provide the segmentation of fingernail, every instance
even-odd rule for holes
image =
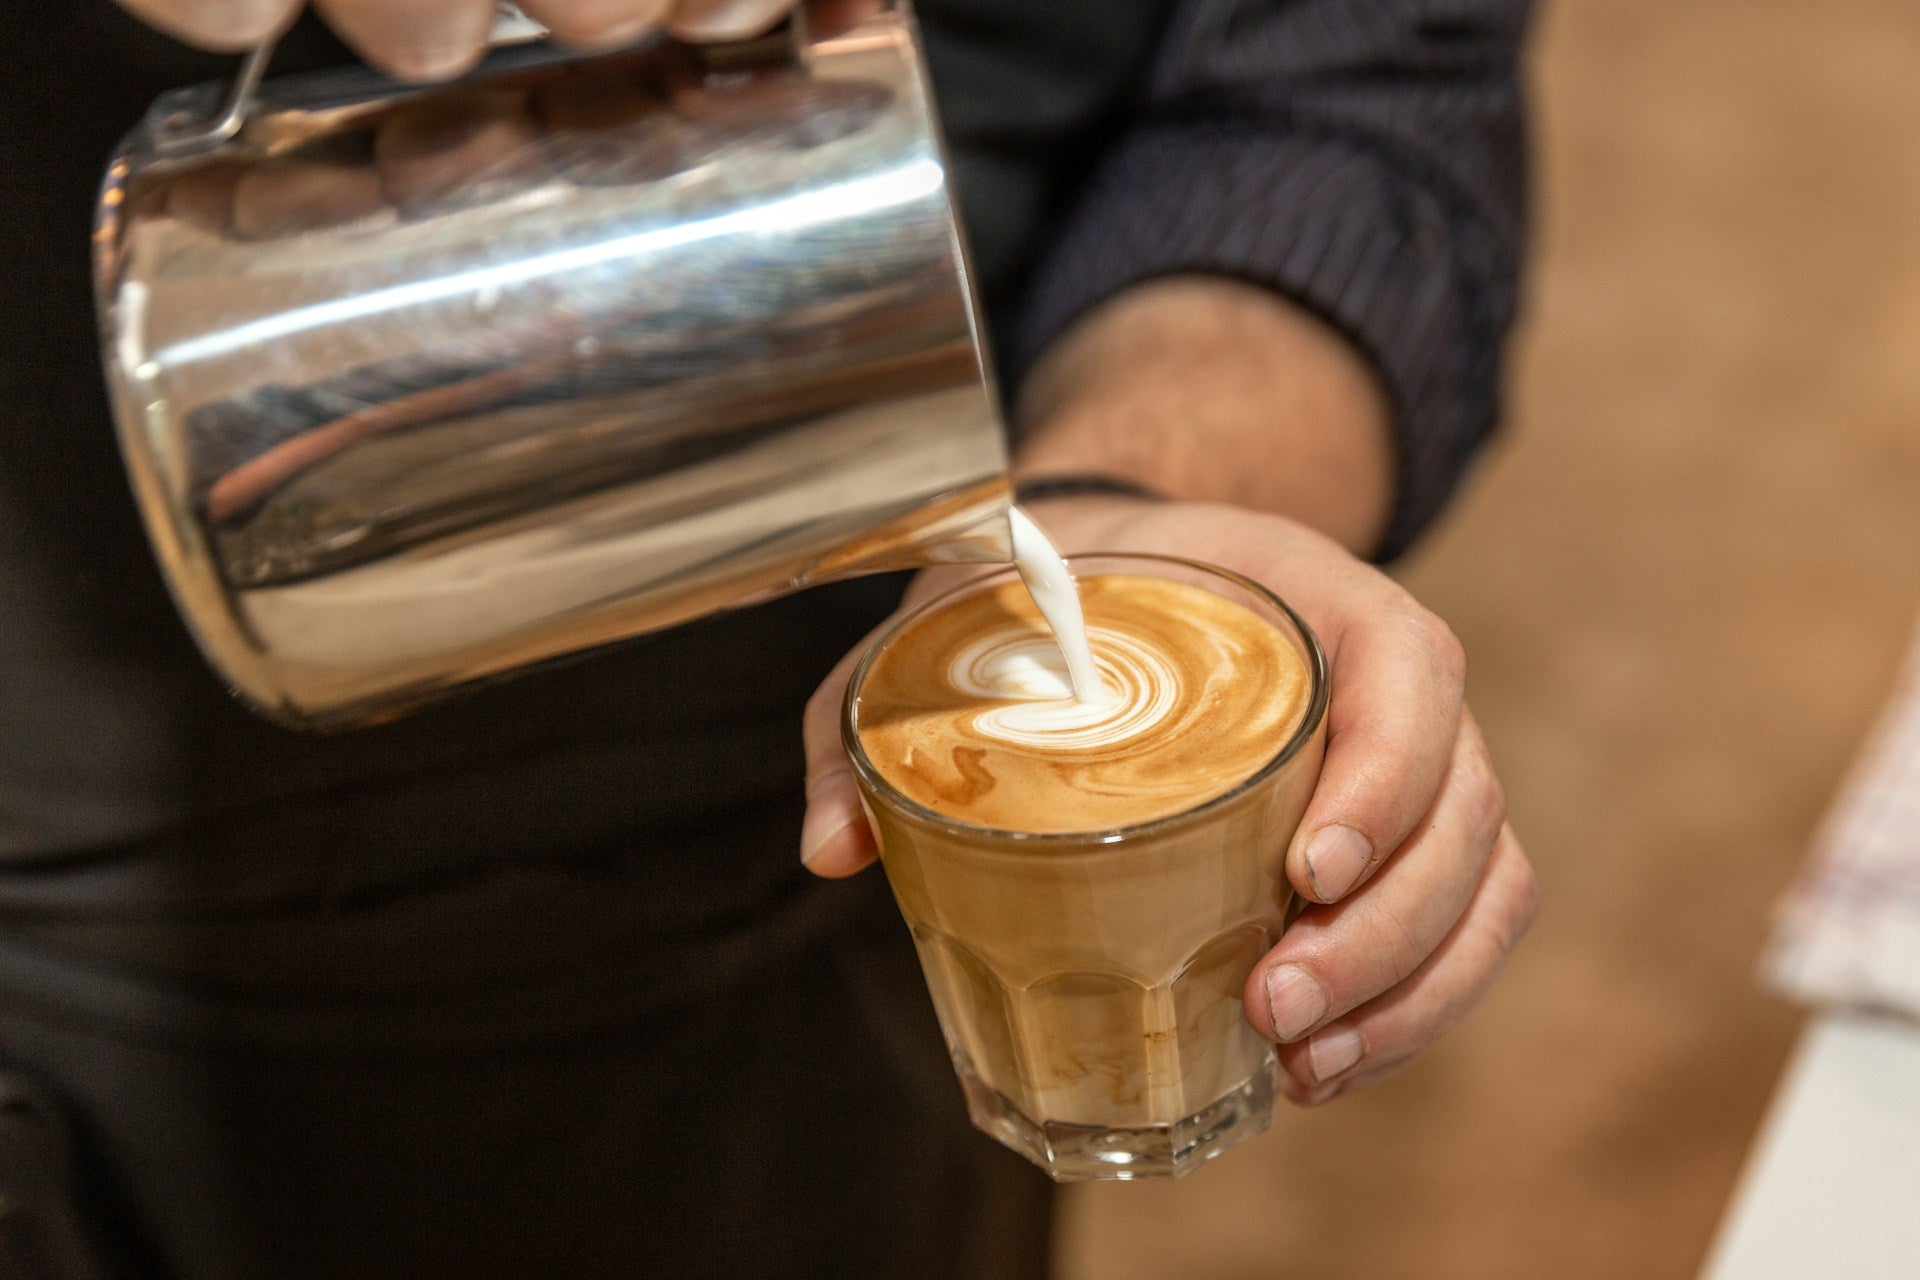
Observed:
[[[816,819],[811,810],[803,821],[801,862],[809,867],[825,848],[853,824],[854,818],[842,816],[837,818],[830,816]]]
[[[1310,1091],[1305,1095],[1304,1104],[1308,1106],[1317,1106],[1331,1099],[1341,1089],[1341,1084],[1337,1082],[1320,1086]]]
[[[1358,831],[1342,825],[1330,825],[1316,832],[1309,843],[1306,855],[1307,873],[1316,901],[1335,902],[1353,889],[1372,861],[1373,852],[1370,842]]]
[[[808,803],[803,819],[801,834],[801,862],[809,867],[825,848],[863,816],[859,806],[847,792],[853,787],[850,768],[829,766],[806,780]]]
[[[1328,1007],[1327,995],[1320,984],[1298,966],[1282,965],[1269,972],[1265,984],[1271,1026],[1275,1038],[1284,1043],[1294,1041],[1307,1033],[1325,1017]]]
[[[1316,1081],[1325,1084],[1356,1065],[1366,1050],[1363,1039],[1358,1031],[1346,1026],[1329,1030],[1317,1035],[1309,1042],[1307,1056],[1312,1075]]]
[[[395,70],[405,79],[432,82],[448,80],[463,74],[477,64],[483,51],[472,42],[455,39],[419,42],[403,50],[398,50],[391,57]]]
[[[718,0],[697,8],[695,12],[678,16],[672,25],[676,34],[699,40],[715,40],[738,39],[757,34],[772,25],[785,6],[765,0]]]

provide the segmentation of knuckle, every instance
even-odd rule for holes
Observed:
[[[1397,914],[1385,913],[1377,923],[1374,952],[1379,970],[1377,987],[1382,990],[1395,986],[1413,974],[1426,959],[1427,952],[1408,923]]]
[[[1523,855],[1517,855],[1517,866],[1514,873],[1515,883],[1511,893],[1509,909],[1509,931],[1512,941],[1516,943],[1527,932],[1537,915],[1542,903],[1543,893],[1537,876],[1529,860]]]
[[[1488,901],[1483,909],[1474,911],[1467,926],[1474,940],[1469,953],[1477,957],[1476,966],[1484,974],[1481,982],[1463,997],[1463,1008],[1471,1008],[1479,999],[1485,984],[1491,982],[1529,929],[1541,904],[1541,890],[1530,863],[1517,852],[1511,862],[1499,868],[1497,879],[1486,886]]]
[[[1484,933],[1496,958],[1503,958],[1514,949],[1530,928],[1541,906],[1543,894],[1538,878],[1530,862],[1513,841],[1510,833],[1503,830],[1500,848],[1496,850],[1496,864],[1485,887],[1490,909],[1484,915]]]
[[[1483,766],[1477,770],[1469,786],[1470,804],[1470,817],[1478,852],[1484,853],[1493,847],[1506,822],[1508,806],[1505,790],[1499,779],[1490,769]]]
[[[1421,608],[1418,613],[1420,638],[1431,660],[1448,683],[1457,687],[1465,684],[1467,655],[1463,644],[1447,622],[1432,611]]]
[[[1427,608],[1402,588],[1396,587],[1397,597],[1389,612],[1390,618],[1422,661],[1433,668],[1443,680],[1463,685],[1466,672],[1466,655],[1464,646],[1449,624],[1436,613]]]
[[[1423,763],[1409,747],[1398,739],[1368,730],[1351,742],[1342,767],[1343,779],[1330,794],[1338,798],[1327,812],[1338,822],[1360,832],[1370,842],[1376,859],[1386,856],[1401,841],[1431,797],[1413,795],[1417,780],[1422,776]]]
[[[1449,785],[1463,806],[1464,819],[1476,854],[1491,855],[1504,831],[1509,809],[1506,790],[1497,773],[1472,715],[1463,713],[1457,733],[1451,766],[1452,774]]]
[[[1390,823],[1383,812],[1374,817],[1371,811],[1391,808],[1389,801],[1407,787],[1409,781],[1421,772],[1421,760],[1412,747],[1401,738],[1376,730],[1362,732],[1357,743],[1359,759],[1362,763],[1361,788],[1354,797],[1355,807],[1361,810],[1363,825],[1370,817],[1372,827],[1385,827]],[[1385,833],[1362,825],[1369,835],[1377,836]]]
[[[1450,1033],[1467,1021],[1482,1002],[1503,967],[1504,952],[1496,952],[1486,957],[1483,965],[1471,975],[1472,981],[1460,985],[1444,993],[1421,1027],[1411,1047],[1416,1051],[1434,1043]]]

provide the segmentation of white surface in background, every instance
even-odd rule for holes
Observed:
[[[1920,1023],[1900,1018],[1836,1011],[1811,1022],[1782,1080],[1701,1280],[1915,1280],[1920,1277]]]
[[[1920,633],[1874,736],[1837,799],[1807,867],[1784,900],[1763,972],[1779,992],[1818,1009],[1783,1076],[1702,1278],[1708,1280],[1920,1280]]]
[[[1916,635],[1904,672],[1875,734],[1836,803],[1808,865],[1783,902],[1765,970],[1769,982],[1786,996],[1809,1004],[1894,1009],[1920,1020],[1920,633]],[[1920,1278],[1920,1256],[1906,1275]]]

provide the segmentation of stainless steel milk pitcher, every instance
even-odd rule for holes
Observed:
[[[539,42],[498,47],[478,72],[448,87],[401,87],[365,68],[256,82],[261,55],[230,92],[213,85],[164,97],[111,164],[95,239],[107,375],[132,482],[173,594],[213,664],[261,711],[291,725],[345,725],[382,718],[456,685],[841,576],[945,560],[1009,559],[1004,437],[910,11],[888,2],[848,29],[699,49],[664,42],[588,59]]]

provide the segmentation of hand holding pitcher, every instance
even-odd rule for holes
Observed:
[[[493,0],[315,0],[314,6],[342,38],[373,64],[404,79],[440,80],[468,71],[481,58],[498,7]],[[794,6],[794,0],[527,0],[519,7],[562,42],[583,47],[613,46],[631,41],[658,27],[679,38],[700,41],[744,38],[768,29]],[[129,11],[186,42],[221,50],[241,50],[274,36],[298,15],[304,0],[120,0]]]

